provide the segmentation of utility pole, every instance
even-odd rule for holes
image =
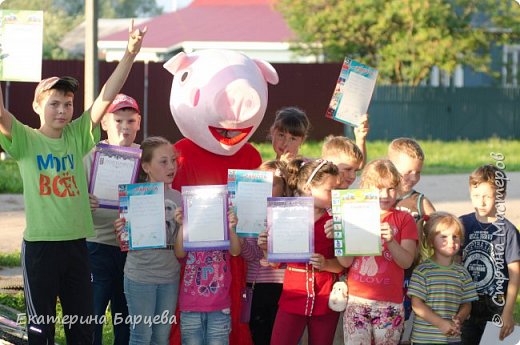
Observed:
[[[93,103],[95,98],[98,93],[99,83],[98,52],[97,46],[98,34],[97,20],[98,21],[98,0],[85,0],[85,29],[84,80],[85,97],[84,98],[84,108],[87,109]]]

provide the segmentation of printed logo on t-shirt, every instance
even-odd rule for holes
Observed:
[[[39,155],[36,156],[37,165],[40,172],[39,179],[39,189],[42,196],[54,195],[58,197],[72,197],[80,194],[79,189],[76,183],[74,175],[70,173],[75,167],[74,157],[72,154],[68,154],[62,157],[57,157],[52,154],[48,154],[46,157]]]
[[[224,287],[225,281],[225,273],[228,268],[226,264],[225,252],[216,250],[217,251],[199,252],[189,252],[187,258],[183,284],[184,291],[193,296],[198,296],[205,297],[216,294],[220,288]]]
[[[494,251],[492,244],[485,240],[473,240],[464,248],[464,265],[469,272],[477,286],[477,292],[480,294],[493,295],[494,291],[493,278],[496,274],[495,269],[495,261],[492,255]]]

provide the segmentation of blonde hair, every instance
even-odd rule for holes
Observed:
[[[284,195],[288,195],[289,191],[287,180],[287,162],[280,160],[269,160],[271,161],[266,161],[262,163],[258,169],[264,171],[273,171],[273,179],[280,179],[283,184],[283,191]]]
[[[290,191],[289,195],[296,196],[305,195],[304,192],[305,187],[310,186],[315,186],[320,185],[327,176],[327,175],[338,176],[338,168],[331,162],[320,159],[309,161],[301,158],[297,158],[289,162],[287,166],[287,183]]]
[[[151,163],[155,149],[161,146],[166,145],[171,146],[174,153],[177,157],[177,153],[174,148],[172,144],[168,140],[163,137],[157,136],[151,136],[143,140],[140,146],[142,151],[141,158],[141,167],[139,177],[139,182],[144,182],[148,180],[148,176],[142,168],[143,163]]]
[[[353,141],[348,138],[342,136],[338,136],[328,135],[324,140],[322,148],[322,157],[327,157],[332,155],[336,156],[341,155],[345,155],[349,157],[349,158],[358,162],[362,162],[364,158],[362,152],[359,148]]]
[[[437,211],[419,220],[417,224],[419,232],[419,260],[421,262],[431,257],[434,253],[434,240],[437,234],[450,227],[455,226],[457,230],[457,234],[460,238],[461,244],[464,243],[464,227],[459,218],[447,212]]]
[[[424,153],[420,146],[414,139],[408,138],[397,138],[392,141],[389,145],[388,150],[388,156],[391,158],[398,153],[402,153],[413,159],[417,159],[423,162],[425,158]]]
[[[379,188],[385,187],[386,188],[397,188],[400,183],[401,176],[394,165],[390,160],[386,159],[377,159],[367,164],[363,170],[361,177],[360,184],[360,188],[376,187]]]
[[[503,189],[501,189],[503,193],[506,191],[507,183],[507,179],[505,173],[501,170],[495,166],[491,164],[487,164],[479,167],[472,172],[469,178],[469,183],[470,187],[477,187],[483,183],[489,183],[495,191],[497,189],[496,180],[496,176],[499,171],[503,177],[501,180],[503,183]]]

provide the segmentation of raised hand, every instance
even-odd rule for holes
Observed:
[[[134,22],[132,18],[129,28],[129,33],[128,44],[127,48],[129,52],[130,53],[135,55],[138,54],[141,48],[142,42],[145,35],[147,31],[147,27],[145,26],[142,31],[138,28],[134,28]]]

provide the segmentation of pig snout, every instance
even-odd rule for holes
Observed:
[[[260,100],[260,96],[257,91],[250,86],[247,82],[238,80],[230,84],[217,94],[215,101],[215,107],[218,114],[223,117],[223,120],[241,122],[246,121],[255,116],[259,112],[261,104]]]

